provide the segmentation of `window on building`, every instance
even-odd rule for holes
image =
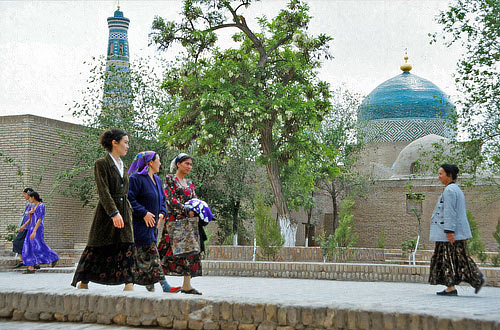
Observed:
[[[122,56],[124,55],[124,50],[123,43],[120,43],[119,46],[119,55],[123,55]]]
[[[114,45],[112,41],[109,45],[109,48],[108,55],[113,55],[113,47]]]

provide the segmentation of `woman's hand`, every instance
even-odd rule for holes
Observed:
[[[30,236],[30,240],[34,240],[36,236],[36,232],[33,232]]]
[[[30,214],[34,214],[35,210],[35,208],[31,209],[28,213]]]
[[[123,218],[122,217],[120,213],[118,213],[112,217],[113,223],[113,225],[117,228],[123,228],[124,226]]]
[[[455,237],[453,232],[449,233],[446,233],[447,238],[449,242],[454,243],[455,241]]]
[[[146,224],[147,227],[154,227],[155,225],[155,215],[148,211],[146,215],[144,216],[144,220]]]
[[[157,224],[157,228],[160,229],[161,223],[164,218],[164,216],[161,212],[159,215],[159,219]]]
[[[17,230],[20,232],[24,231],[25,230],[25,226],[24,225],[22,226]]]

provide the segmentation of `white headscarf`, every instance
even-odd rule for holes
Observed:
[[[170,172],[172,172],[172,173],[177,171],[177,165],[176,165],[182,158],[187,156],[190,157],[188,154],[184,153],[181,153],[175,157],[171,162],[170,167]]]

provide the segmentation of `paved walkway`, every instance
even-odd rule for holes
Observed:
[[[89,291],[100,295],[113,296],[129,295],[139,297],[167,296],[186,299],[200,299],[241,303],[271,303],[292,306],[325,307],[335,307],[385,312],[414,313],[453,318],[467,317],[473,319],[500,321],[500,288],[484,287],[477,296],[469,285],[458,286],[459,297],[438,297],[435,293],[444,287],[410,283],[360,282],[318,280],[229,277],[214,277],[206,276],[193,279],[192,283],[194,287],[203,292],[203,296],[197,296],[181,294],[164,294],[157,283],[155,292],[151,293],[141,286],[136,286],[134,292],[122,292],[123,286],[106,286],[90,283],[90,290],[78,290],[70,286],[72,274],[54,274],[48,273],[26,274],[0,272],[0,292],[13,291],[25,291],[83,294]],[[183,279],[179,277],[167,277],[170,285],[180,285]],[[6,328],[0,323],[2,329],[8,329],[9,323],[5,323]]]

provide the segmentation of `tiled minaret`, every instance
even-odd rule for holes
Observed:
[[[127,117],[123,112],[132,109],[132,94],[130,86],[128,30],[130,20],[124,16],[118,5],[118,9],[114,12],[114,16],[107,18],[109,33],[106,64],[106,73],[103,100],[103,114],[111,115],[111,120],[110,125],[115,126],[120,123],[120,118]]]

